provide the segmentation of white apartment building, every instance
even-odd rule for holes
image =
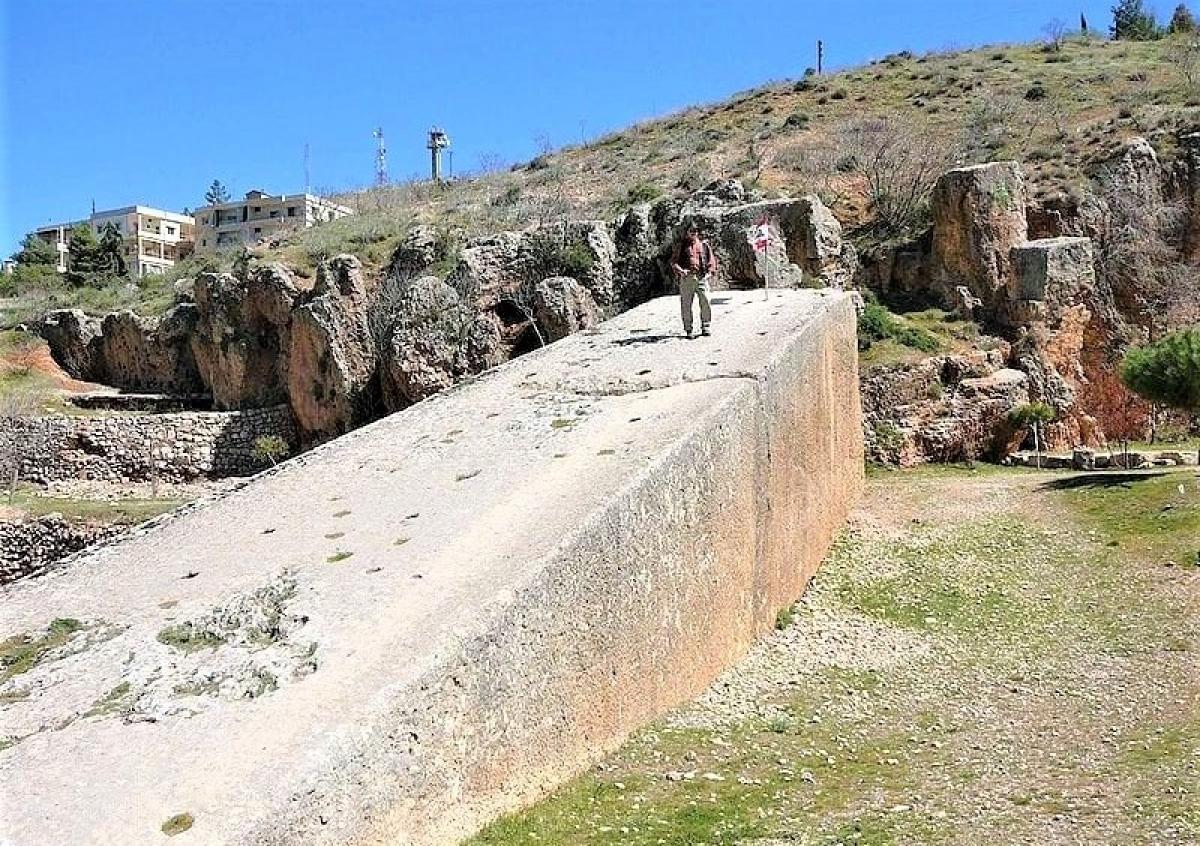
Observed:
[[[58,255],[57,270],[64,273],[69,267],[68,245],[72,229],[79,224],[87,225],[98,238],[110,222],[121,235],[124,242],[123,253],[128,269],[137,277],[163,273],[178,260],[190,254],[194,246],[194,220],[192,216],[136,205],[107,211],[94,212],[85,220],[50,225],[36,229],[36,235],[44,241],[56,247]]]
[[[253,245],[286,229],[305,228],[352,214],[354,210],[309,193],[273,196],[259,190],[252,190],[241,200],[209,205],[196,210],[196,248],[201,251],[236,245]]]

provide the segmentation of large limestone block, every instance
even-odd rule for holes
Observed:
[[[841,292],[784,291],[723,294],[712,339],[680,339],[676,300],[664,297],[312,451],[214,502],[190,509],[54,573],[0,591],[0,637],[41,633],[57,618],[81,622],[65,648],[0,688],[4,840],[11,846],[158,843],[166,819],[187,812],[195,823],[179,841],[210,844],[450,844],[587,767],[634,729],[697,693],[773,625],[776,611],[800,594],[862,488],[854,302]]]
[[[1057,237],[1026,242],[1014,247],[1011,254],[1014,273],[1011,281],[1010,298],[1014,300],[1032,300],[1049,301],[1056,308],[1076,302],[1082,294],[1094,288],[1095,278],[1091,239],[1078,237]]]
[[[1010,251],[1014,246],[1025,241],[1027,231],[1025,182],[1017,162],[994,162],[953,169],[939,178],[932,195],[933,235],[932,253],[934,266],[947,293],[961,286],[966,287],[970,294],[991,307],[1002,297],[1011,278]]]

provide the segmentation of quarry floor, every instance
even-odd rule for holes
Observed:
[[[471,844],[631,844],[765,846],[804,844],[1200,844],[1200,495],[1196,471],[1076,475],[979,466],[975,470],[947,468],[872,474],[864,503],[802,601],[779,619],[777,631],[695,702],[635,736],[619,751],[529,811],[498,821]]]

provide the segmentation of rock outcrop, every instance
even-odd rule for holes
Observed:
[[[540,281],[533,289],[533,314],[538,325],[545,334],[545,342],[555,341],[581,330],[591,328],[597,324],[601,317],[601,312],[592,296],[579,282],[569,277],[554,277]]]
[[[397,317],[381,354],[383,400],[389,411],[400,410],[451,386],[465,375],[477,373],[501,363],[505,359],[502,324],[494,314],[479,312],[463,302],[454,288],[435,277],[424,277],[414,281],[403,289],[396,304]]]
[[[369,322],[367,284],[363,276],[361,262],[353,256],[343,254],[319,266],[311,298],[292,312],[286,369],[289,400],[298,424],[310,439],[320,440],[336,436],[379,415],[371,385],[377,381],[376,337]]]
[[[216,408],[230,409],[271,405],[287,401],[288,367],[292,313],[303,293],[292,276],[280,263],[254,268],[243,280],[232,274],[201,273],[194,282],[194,297],[199,317],[191,345],[201,378],[209,388]]]
[[[864,372],[861,386],[867,459],[883,464],[910,466],[922,463],[973,460],[1000,460],[1019,445],[1022,436],[1008,419],[1009,411],[1029,400],[1029,377],[1022,372],[1005,366],[1005,349],[970,354],[933,356],[916,366],[880,367]]]

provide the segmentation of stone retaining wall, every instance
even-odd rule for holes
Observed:
[[[70,479],[85,479],[118,482],[156,480],[165,481],[186,481],[198,478],[246,475],[264,469],[267,463],[253,455],[256,438],[267,435],[279,436],[294,450],[297,439],[291,413],[285,405],[268,408],[229,412],[193,412],[85,417],[61,416],[0,420],[9,437],[15,436],[21,458],[20,479],[41,484]]]
[[[115,525],[73,524],[56,513],[39,518],[0,522],[0,585],[7,584],[18,579],[40,574],[69,555],[125,531],[125,526]]]

